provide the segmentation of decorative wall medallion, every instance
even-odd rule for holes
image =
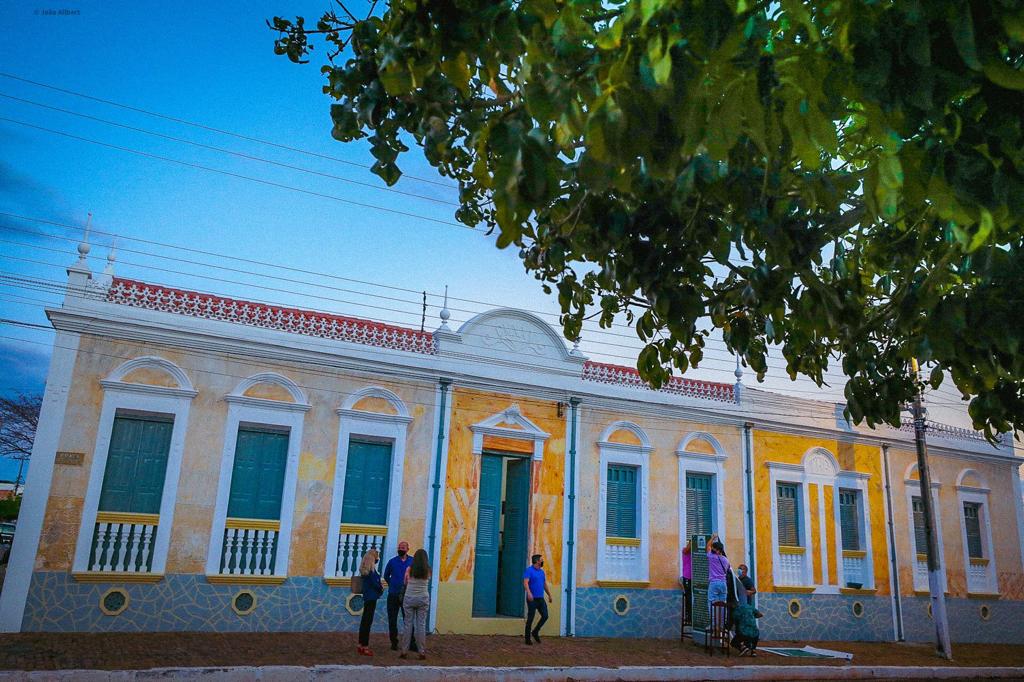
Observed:
[[[359,616],[362,614],[363,606],[363,598],[361,594],[352,593],[346,598],[345,605],[346,610],[353,616]]]
[[[809,473],[828,476],[833,475],[837,473],[833,464],[828,457],[822,453],[814,453],[808,458],[804,469]]]
[[[234,597],[231,603],[231,607],[236,614],[240,616],[248,615],[254,611],[257,603],[256,596],[251,590],[240,590]]]
[[[794,618],[798,618],[802,612],[802,608],[800,602],[796,599],[791,599],[788,604],[787,611],[790,616]]]
[[[864,614],[864,608],[863,603],[859,601],[855,601],[851,607],[851,611],[854,616],[858,618],[862,618]]]
[[[123,612],[129,606],[129,597],[126,591],[121,588],[111,588],[104,593],[101,597],[99,603],[100,610],[106,615],[111,616],[116,616]]]
[[[991,616],[991,611],[989,605],[982,605],[979,610],[979,613],[982,620],[989,620]]]
[[[492,323],[493,333],[481,335],[481,339],[485,346],[520,353],[525,353],[537,356],[545,356],[546,344],[536,340],[539,335],[538,330],[531,328],[527,329],[510,323],[502,324]]]
[[[613,598],[612,608],[615,614],[619,616],[624,616],[630,609],[630,603],[629,599],[626,595],[620,594]]]

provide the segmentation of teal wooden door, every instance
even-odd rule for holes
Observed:
[[[238,434],[231,483],[227,516],[233,518],[270,519],[279,520],[288,449],[289,435],[281,432],[261,430],[256,428],[240,427]]]
[[[354,441],[350,441],[346,468],[341,523],[386,525],[389,495],[392,458],[392,445],[388,443]]]
[[[519,617],[524,616],[525,593],[522,580],[523,571],[529,563],[527,543],[528,537],[530,470],[530,460],[523,458],[513,458],[508,461],[507,476],[505,484],[504,527],[503,525],[498,604],[498,611],[501,615]]]
[[[472,612],[474,616],[496,616],[498,575],[498,558],[499,550],[503,460],[500,456],[482,455],[474,571],[473,607]]]
[[[98,510],[101,511],[159,514],[173,424],[173,420],[156,417],[118,416],[114,419]]]

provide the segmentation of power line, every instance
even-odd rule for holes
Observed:
[[[482,230],[462,224],[430,217],[414,213],[356,201],[346,198],[271,181],[155,154],[131,148],[113,144],[5,117],[0,117],[0,120],[45,132],[112,149],[144,157],[253,182],[264,185],[348,204],[360,207],[427,221],[438,224],[484,234]]]
[[[315,152],[235,132],[132,106],[21,77],[8,73],[0,72],[0,76],[39,87],[131,111],[153,117],[196,128],[308,156],[336,162],[369,170],[371,166],[336,157]],[[434,179],[419,177],[403,173],[402,177],[451,189],[457,189],[456,185]]]
[[[212,151],[326,178],[370,188],[451,206],[460,207],[460,203],[409,192],[390,187],[384,187],[371,183],[360,181],[268,159],[165,134],[112,121],[70,110],[0,93],[1,97],[30,105],[55,111],[159,138],[193,146]]]

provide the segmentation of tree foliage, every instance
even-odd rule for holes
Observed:
[[[30,458],[43,397],[37,394],[12,397],[0,397],[0,456],[18,460],[26,460]]]
[[[525,267],[559,297],[565,335],[575,340],[588,314],[607,327],[618,314],[627,317],[645,344],[637,368],[654,385],[699,363],[712,329],[762,377],[769,345],[781,348],[790,376],[805,375],[822,385],[828,364],[841,361],[849,413],[857,421],[898,423],[901,408],[918,388],[906,369],[911,356],[933,368],[933,386],[946,374],[971,401],[970,414],[989,434],[1024,427],[1024,354],[1022,224],[1024,209],[1024,10],[1016,0],[514,0],[394,0],[362,19],[340,6],[307,29],[300,20],[273,19],[276,52],[304,62],[318,37],[328,46],[324,92],[332,98],[333,136],[341,142],[367,138],[377,162],[372,170],[390,184],[400,177],[398,159],[412,139],[441,174],[460,183],[459,221],[496,230],[499,247],[518,247]]]

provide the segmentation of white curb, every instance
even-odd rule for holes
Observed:
[[[847,680],[960,679],[1024,679],[1024,667],[881,666],[834,665],[830,666],[806,665],[777,666],[773,665],[701,666],[627,666],[615,668],[585,667],[381,666],[322,665],[313,667],[287,666],[176,668],[110,671],[94,670],[21,671],[0,671],[0,682],[125,682],[171,680],[221,681],[318,682],[353,679],[392,680],[407,682],[477,682],[481,680],[528,682],[563,682],[570,680],[618,681],[777,680],[816,680],[839,679]]]

